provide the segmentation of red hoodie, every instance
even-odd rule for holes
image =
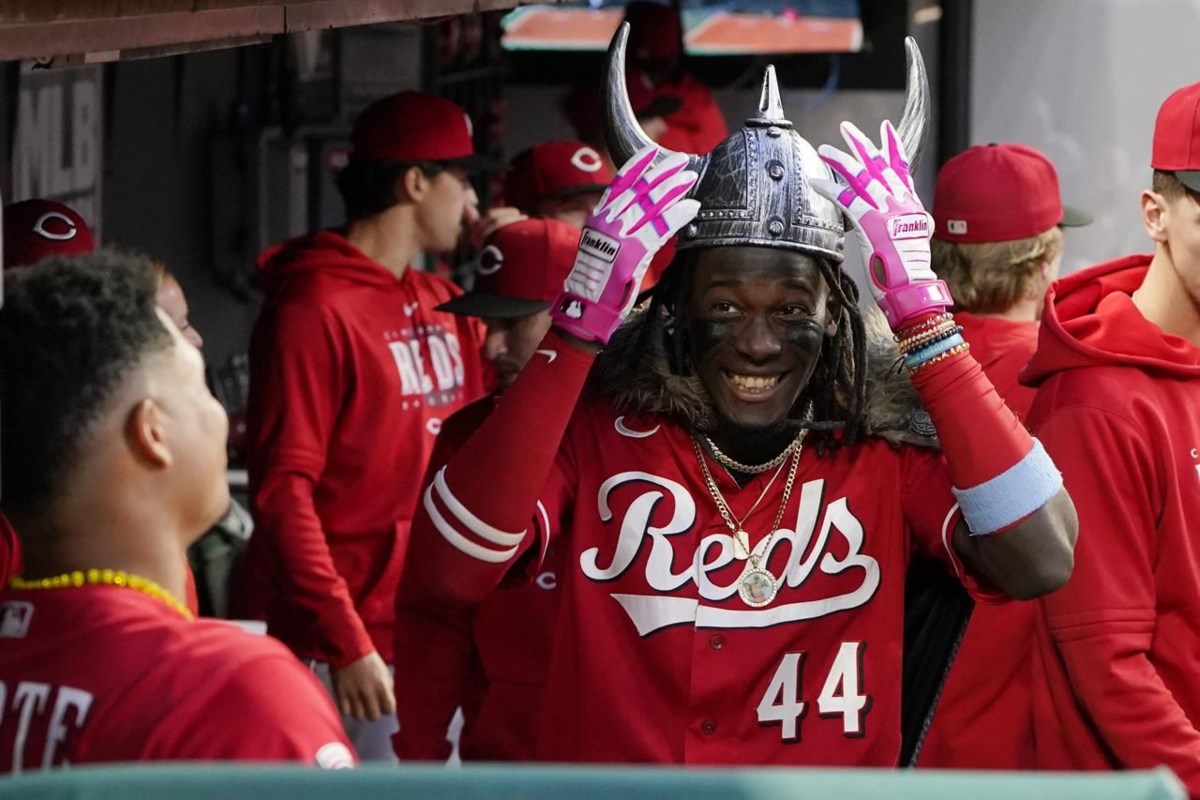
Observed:
[[[433,309],[460,292],[451,282],[411,268],[399,280],[332,231],[322,231],[264,252],[259,265],[266,300],[252,337],[250,394],[247,414],[251,495],[256,525],[246,575],[272,575],[274,588],[267,610],[268,629],[300,655],[340,668],[375,650],[391,664],[395,592],[421,483],[442,420],[483,392],[478,322]]]
[[[1081,521],[1073,576],[1065,588],[1041,600],[1034,662],[1035,746],[1039,767],[1054,769],[1171,768],[1183,779],[1193,797],[1200,796],[1200,608],[1200,485],[1200,350],[1183,339],[1166,333],[1140,315],[1130,296],[1144,281],[1150,256],[1131,256],[1072,275],[1056,283],[1047,297],[1037,352],[1021,379],[1040,388],[1029,421],[1061,470]]]

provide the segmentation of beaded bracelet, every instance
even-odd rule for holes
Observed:
[[[929,318],[916,325],[901,332],[895,332],[894,339],[898,342],[903,339],[918,335],[926,330],[940,325],[953,320],[953,315],[948,312],[944,312]]]
[[[951,348],[964,343],[962,335],[954,334],[926,345],[905,355],[904,360],[906,367],[911,369],[927,361]]]
[[[910,367],[906,365],[910,377],[914,375],[919,371],[927,367],[956,355],[969,351],[969,344],[965,342],[954,346],[927,360]]]
[[[932,343],[963,333],[963,327],[948,323],[914,337],[904,339],[897,345],[903,354],[908,354],[925,347]]]

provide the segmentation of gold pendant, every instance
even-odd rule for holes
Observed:
[[[777,590],[777,583],[776,578],[764,569],[755,567],[747,569],[740,578],[738,590],[739,595],[746,604],[755,607],[760,607],[770,604],[776,596]]]
[[[750,554],[749,539],[748,533],[743,529],[739,528],[733,535],[734,555],[737,560],[744,561],[748,559]]]

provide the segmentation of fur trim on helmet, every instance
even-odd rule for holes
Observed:
[[[644,310],[637,312],[616,332],[592,371],[591,380],[594,390],[608,398],[618,412],[653,414],[666,417],[693,430],[710,431],[715,421],[715,407],[701,380],[696,375],[682,376],[671,371],[666,349],[663,318],[653,321]],[[883,438],[896,445],[905,444],[932,449],[939,447],[933,427],[908,377],[897,367],[900,355],[882,314],[873,307],[863,312],[868,341],[868,397],[865,434]]]

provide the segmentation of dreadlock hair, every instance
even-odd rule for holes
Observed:
[[[803,424],[810,429],[809,442],[821,453],[831,452],[840,446],[857,442],[866,425],[867,383],[866,354],[867,338],[863,318],[858,305],[859,292],[856,284],[839,266],[828,259],[812,257],[839,307],[837,333],[823,345],[811,377],[794,410],[803,409],[811,402],[811,418]],[[659,323],[642,326],[638,350],[649,346],[648,336],[662,334],[670,370],[675,374],[687,376],[693,373],[686,334],[681,325],[680,312],[690,294],[697,255],[694,249],[677,255],[650,293],[650,301],[646,312],[650,320]]]
[[[0,432],[0,480],[6,510],[32,514],[56,501],[70,481],[71,474],[96,421],[103,415],[122,385],[150,355],[171,349],[174,341],[156,313],[157,278],[148,259],[104,249],[89,255],[48,259],[31,268],[4,273],[4,304],[0,311],[0,388],[4,417]]]

